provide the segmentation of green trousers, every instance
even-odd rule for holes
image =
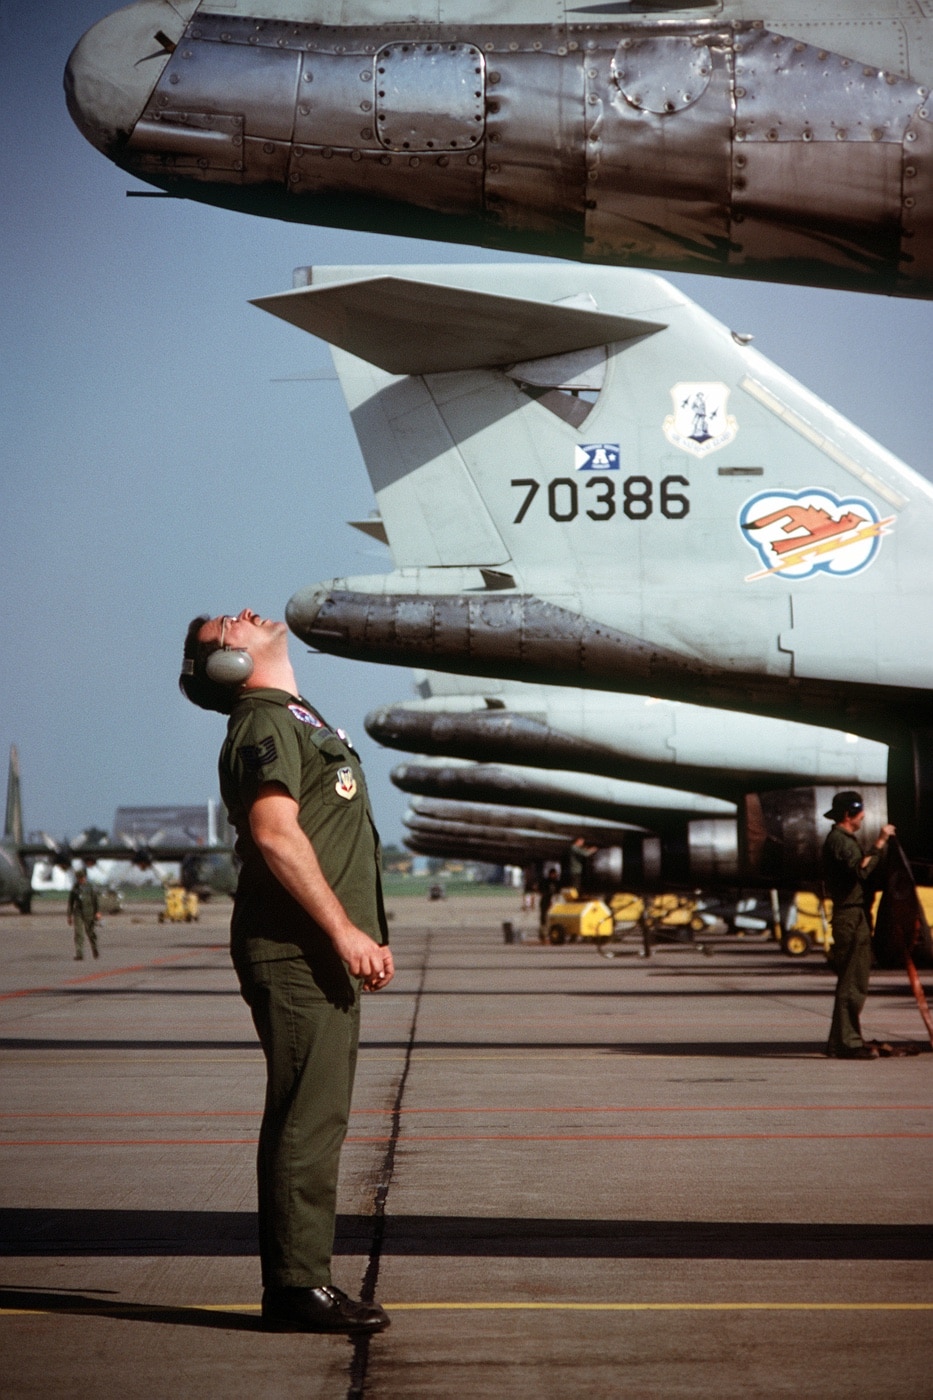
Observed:
[[[864,909],[857,907],[834,911],[832,921],[833,946],[830,963],[837,976],[833,1014],[827,1049],[831,1051],[857,1048],[864,1045],[860,1027],[860,1013],[868,993],[872,957],[871,930]]]
[[[250,1009],[266,1060],[267,1082],[257,1161],[260,1249],[264,1287],[316,1287],[330,1282],[339,1158],[348,1123],[359,1036],[359,988],[334,953],[325,952],[315,959],[293,958],[255,963],[236,959],[242,993]]]
[[[94,956],[98,956],[97,923],[93,916],[86,922],[79,909],[76,909],[73,915],[73,927],[75,951],[77,957],[83,958],[83,951],[84,939],[86,935]]]

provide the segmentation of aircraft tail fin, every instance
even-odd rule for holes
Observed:
[[[4,837],[10,839],[19,847],[23,845],[24,836],[20,776],[18,753],[15,745],[10,746]]]

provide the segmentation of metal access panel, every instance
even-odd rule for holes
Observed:
[[[483,54],[472,44],[453,42],[396,42],[382,47],[375,57],[375,88],[376,132],[380,145],[390,151],[460,151],[476,147],[484,139],[485,65]]]
[[[711,33],[627,36],[611,48],[588,48],[584,56],[586,143],[586,256],[667,262],[670,267],[714,268],[724,262],[728,243],[733,112],[731,57],[728,43]]]
[[[301,54],[294,48],[269,47],[238,42],[224,30],[215,36],[196,38],[187,35],[177,47],[156,88],[146,116],[169,109],[242,118],[245,136],[273,141],[288,141],[292,139]]]

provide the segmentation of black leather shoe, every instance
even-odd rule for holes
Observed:
[[[379,1305],[354,1300],[333,1285],[324,1285],[317,1288],[264,1288],[262,1303],[262,1323],[264,1330],[279,1332],[375,1332],[390,1326],[390,1318]]]
[[[857,1047],[846,1047],[827,1049],[826,1053],[828,1057],[856,1060],[871,1060],[879,1058],[879,1050],[874,1046],[865,1044]]]

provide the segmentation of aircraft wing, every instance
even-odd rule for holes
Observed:
[[[666,328],[662,323],[602,312],[582,304],[552,303],[382,274],[304,287],[254,300],[253,304],[394,375],[418,375],[501,366],[632,340]]]

